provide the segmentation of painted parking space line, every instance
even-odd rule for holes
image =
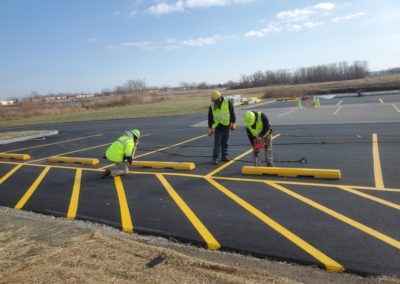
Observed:
[[[206,177],[210,177],[221,171],[235,162],[245,156],[249,154],[253,151],[253,148],[252,148],[248,150],[236,157],[230,161],[226,163],[225,163],[216,169],[206,175]],[[272,140],[273,140],[279,137],[282,134],[277,134],[272,136]]]
[[[400,250],[400,242],[397,240],[375,230],[340,213],[333,210],[310,199],[299,194],[272,181],[266,181],[265,183],[275,189],[285,193],[323,212],[361,231],[394,247]]]
[[[217,189],[224,194],[248,211],[271,228],[283,236],[313,257],[324,265],[327,271],[334,272],[344,272],[344,267],[340,264],[313,246],[272,219],[249,203],[238,196],[213,179],[209,177],[204,178]]]
[[[50,157],[57,156],[61,156],[69,154],[76,153],[84,151],[98,148],[103,147],[107,145],[110,145],[110,143],[104,143],[106,144],[102,144],[90,147],[80,149],[63,153],[53,155],[45,157],[39,159],[33,160],[24,163],[27,164],[28,164],[40,161],[49,159]]]
[[[12,150],[6,152],[6,153],[10,153],[19,151],[33,149],[45,147],[53,145],[61,144],[70,142],[80,140],[85,139],[102,136],[104,134],[95,134],[97,135],[93,135],[76,138],[72,139],[55,142],[51,143],[34,146],[30,147],[26,147]]]
[[[342,104],[343,100],[340,100],[336,105],[336,106],[340,106]]]
[[[26,203],[32,195],[44,178],[50,169],[50,167],[45,167],[44,169],[38,177],[26,192],[24,195],[18,202],[15,206],[15,209],[21,209]]]
[[[221,246],[220,244],[204,225],[201,221],[185,202],[172,187],[168,181],[167,181],[163,175],[157,173],[157,177],[167,191],[171,197],[186,216],[204,240],[206,242],[207,246],[210,250],[218,250]]]
[[[205,135],[202,135],[179,142],[175,144],[170,145],[162,148],[157,149],[153,151],[148,152],[135,156],[134,159],[145,156],[162,151],[187,143],[207,136],[207,134],[203,134]],[[114,165],[114,163],[102,167],[99,169],[105,169]]]
[[[114,179],[115,187],[117,191],[118,201],[119,199],[120,211],[121,215],[122,229],[124,232],[131,233],[133,232],[133,226],[127,201],[124,188],[120,176],[115,176]]]
[[[400,109],[394,104],[391,105],[395,108],[396,111],[400,113]]]
[[[374,176],[375,182],[375,186],[376,188],[385,189],[384,185],[380,159],[378,143],[378,137],[376,133],[372,134],[372,146],[373,160]]]
[[[384,103],[382,98],[379,98],[379,101],[382,105]]]
[[[343,108],[343,105],[342,105],[338,106],[338,107],[334,113],[332,114],[335,115]]]
[[[69,219],[74,219],[76,215],[78,207],[80,190],[82,174],[82,169],[76,169],[76,171],[73,188],[70,202],[68,210],[67,217]]]
[[[4,182],[11,176],[21,167],[22,167],[22,164],[19,164],[17,165],[7,173],[0,179],[0,184],[2,184]]]
[[[297,108],[294,108],[286,112],[279,114],[278,117],[282,117],[287,115],[297,110]]]
[[[400,210],[400,205],[383,199],[367,194],[353,189],[349,187],[345,186],[337,186],[337,188],[341,189],[348,192],[359,196],[373,201],[384,205],[395,209]]]

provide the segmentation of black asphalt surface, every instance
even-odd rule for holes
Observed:
[[[203,124],[207,114],[200,115],[71,123],[15,128],[19,130],[28,129],[58,129],[59,135],[0,146],[0,152],[30,154],[32,159],[25,161],[0,159],[0,205],[30,211],[75,219],[87,220],[107,224],[128,232],[133,228],[133,232],[159,236],[199,246],[254,255],[258,257],[318,266],[327,270],[352,272],[364,275],[389,275],[400,276],[400,183],[398,177],[400,170],[400,112],[396,112],[396,107],[400,107],[400,96],[381,96],[339,98],[330,100],[313,113],[308,110],[287,111],[296,106],[282,102],[252,107],[271,114],[275,138],[273,143],[275,166],[332,169],[341,169],[341,180],[329,180],[310,178],[292,178],[272,176],[246,176],[241,174],[241,167],[253,165],[252,153],[247,154],[228,164],[219,166],[210,165],[213,139],[205,136],[206,128]],[[130,174],[119,179],[100,179],[104,169],[112,164],[101,158],[107,146],[122,134],[123,129],[139,128],[144,136],[136,153],[137,161],[160,161],[195,162],[196,168],[190,172],[171,169],[131,169]],[[240,121],[243,111],[237,108],[238,130],[231,132],[229,153],[232,160],[250,149],[245,130]],[[331,106],[337,107],[341,99],[348,116],[370,115],[365,109],[375,108],[382,120],[375,123],[336,122]],[[99,158],[100,164],[94,166],[47,162],[47,158],[56,155],[74,157]],[[379,155],[373,152],[372,133],[377,135]],[[295,124],[285,125],[284,118],[297,115]],[[306,122],[313,115],[315,123],[302,123],[302,114]],[[295,162],[305,157],[308,163]],[[383,189],[378,185],[379,181],[385,184]]]

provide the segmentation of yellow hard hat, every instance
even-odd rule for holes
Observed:
[[[221,97],[221,93],[219,91],[215,90],[211,93],[211,100],[213,101],[217,100]]]
[[[256,119],[255,114],[254,112],[250,111],[246,111],[245,115],[244,116],[244,120],[245,124],[247,127],[251,127],[255,122]]]

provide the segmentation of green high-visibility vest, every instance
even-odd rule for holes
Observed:
[[[257,137],[260,132],[261,132],[263,128],[263,124],[261,116],[262,112],[257,112],[257,118],[256,127],[255,129],[251,127],[247,127],[253,136]],[[270,130],[268,130],[266,134],[262,137],[266,137],[270,132]]]
[[[225,126],[229,126],[230,125],[230,121],[229,102],[226,100],[225,100],[221,103],[221,107],[219,108],[215,108],[213,103],[212,105],[211,103],[212,115],[213,113],[213,118],[214,124],[213,122],[212,128],[216,128],[219,124],[221,124]]]
[[[105,155],[107,159],[113,162],[121,162],[124,160],[124,156],[131,156],[135,144],[132,137],[126,135],[122,135],[124,136],[119,137],[116,141],[112,143],[106,151]]]

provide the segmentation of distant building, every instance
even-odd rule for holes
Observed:
[[[14,100],[0,100],[0,105],[4,106],[11,105],[15,104],[17,102]]]

